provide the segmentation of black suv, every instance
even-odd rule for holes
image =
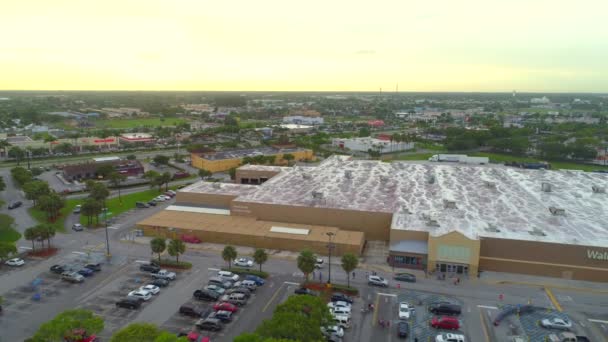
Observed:
[[[353,304],[353,299],[350,297],[342,293],[333,293],[331,299],[332,302],[341,301],[348,302],[346,303]]]
[[[15,201],[17,202],[13,202],[8,205],[8,209],[15,209],[21,206],[22,204],[22,202],[20,201]]]
[[[134,298],[129,297],[125,298],[120,300],[121,301],[116,302],[116,306],[119,307],[131,309],[137,309],[140,307],[143,300],[138,298]]]
[[[97,263],[95,264],[89,264],[85,265],[85,267],[95,272],[97,272],[101,271],[101,264]]]
[[[62,274],[62,273],[67,270],[62,266],[58,265],[54,265],[50,267],[50,271],[57,274]]]
[[[147,204],[143,202],[136,202],[136,208],[148,208],[151,207]]]
[[[429,306],[429,311],[434,314],[441,315],[460,315],[461,313],[461,309],[460,305],[454,304],[447,302],[439,302],[435,303],[431,303]]]
[[[153,264],[143,264],[140,266],[140,270],[146,272],[156,273],[160,271],[161,268],[157,265]]]
[[[400,338],[407,338],[409,330],[409,325],[407,322],[401,321],[398,323],[397,332],[397,336]]]
[[[196,306],[187,304],[183,304],[185,305],[180,306],[179,311],[180,314],[193,317],[199,318],[203,318],[207,316],[211,311],[211,309],[207,308],[203,308]]]
[[[309,295],[316,296],[316,293],[313,291],[307,288],[299,288],[295,290],[294,293],[300,295]]]
[[[196,290],[193,294],[194,298],[199,299],[197,300],[212,301],[216,301],[219,299],[220,295],[214,291],[206,290],[202,289],[204,290]]]

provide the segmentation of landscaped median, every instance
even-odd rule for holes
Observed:
[[[264,279],[268,278],[269,274],[266,272],[252,269],[237,267],[233,267],[231,268],[222,268],[223,271],[229,271],[236,274],[241,275],[245,274],[246,275],[254,275]]]

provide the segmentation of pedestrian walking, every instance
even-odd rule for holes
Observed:
[[[323,273],[319,272],[319,281],[322,282],[322,274]]]
[[[355,273],[353,270],[352,274],[352,278],[355,279]]]

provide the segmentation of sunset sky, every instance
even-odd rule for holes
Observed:
[[[608,92],[608,1],[530,0],[407,0],[341,1],[235,0],[229,1],[186,0],[1,0],[0,9],[0,90],[284,90],[357,91],[393,90],[398,82],[400,91],[493,91]]]

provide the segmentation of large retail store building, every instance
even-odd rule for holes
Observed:
[[[337,254],[348,252],[362,253],[366,241],[377,240],[387,241],[389,248],[387,263],[399,267],[475,275],[484,270],[509,272],[608,282],[608,195],[605,190],[608,183],[608,175],[573,171],[524,170],[497,166],[474,166],[399,162],[387,163],[334,156],[313,167],[295,167],[287,168],[246,165],[238,169],[236,177],[239,182],[251,183],[251,179],[264,179],[261,185],[198,182],[178,192],[176,204],[138,224],[149,235],[197,234],[203,241],[298,251],[307,247],[325,255],[330,235]]]

